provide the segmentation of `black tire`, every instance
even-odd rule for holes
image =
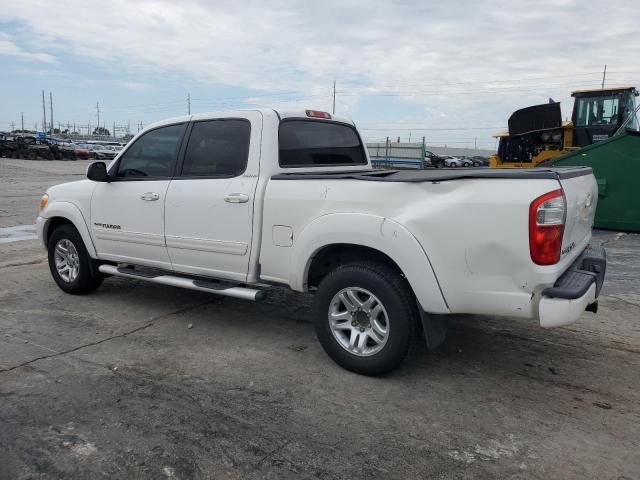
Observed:
[[[80,235],[74,226],[66,224],[55,229],[48,242],[48,261],[50,270],[54,280],[59,287],[64,291],[71,294],[80,295],[90,293],[100,286],[104,278],[97,270],[97,262],[89,256]],[[63,278],[56,267],[55,252],[58,243],[65,240],[72,243],[77,253],[78,272],[76,277],[70,281]]]
[[[339,365],[348,370],[364,375],[375,376],[387,373],[397,367],[405,358],[413,341],[418,318],[415,299],[407,282],[391,268],[383,264],[371,262],[345,264],[334,269],[320,283],[314,299],[314,323],[317,336],[325,352]],[[349,351],[339,343],[332,331],[328,317],[333,298],[342,290],[351,287],[366,290],[374,295],[383,306],[387,313],[388,331],[386,343],[379,351],[369,356],[359,356]]]

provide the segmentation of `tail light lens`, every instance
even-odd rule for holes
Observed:
[[[559,262],[566,214],[566,205],[562,190],[558,189],[538,197],[531,203],[529,211],[529,238],[531,259],[538,265],[552,265]]]

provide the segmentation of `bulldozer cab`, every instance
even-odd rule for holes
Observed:
[[[575,98],[572,116],[572,121],[574,128],[573,147],[583,147],[608,138],[615,134],[621,126],[636,130],[638,129],[638,122],[635,112],[635,97],[639,95],[635,87],[617,87],[614,88],[574,91],[571,96]]]

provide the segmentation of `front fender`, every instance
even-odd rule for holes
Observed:
[[[97,252],[89,231],[86,221],[79,208],[73,203],[62,201],[52,201],[40,215],[42,226],[40,232],[40,227],[38,228],[42,243],[46,248],[46,239],[48,236],[48,230],[51,224],[51,220],[57,217],[65,218],[71,222],[80,234],[90,257],[97,258]]]
[[[336,213],[324,215],[315,219],[304,227],[294,243],[288,278],[292,279],[291,287],[295,290],[304,291],[312,259],[320,249],[333,244],[346,244],[359,245],[375,249],[387,255],[398,265],[406,277],[423,309],[433,313],[450,313],[426,252],[416,239],[406,228],[394,221],[380,216],[361,214]]]

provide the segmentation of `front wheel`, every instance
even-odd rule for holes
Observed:
[[[343,368],[364,375],[380,375],[395,369],[406,356],[412,341],[416,320],[416,304],[407,282],[392,269],[383,264],[366,262],[345,264],[336,268],[325,277],[320,284],[314,300],[314,322],[317,335],[322,346],[328,355]]]
[[[71,294],[88,294],[100,286],[104,277],[98,272],[93,259],[89,256],[79,233],[72,225],[62,225],[54,230],[48,242],[48,262],[53,279],[62,290]]]

